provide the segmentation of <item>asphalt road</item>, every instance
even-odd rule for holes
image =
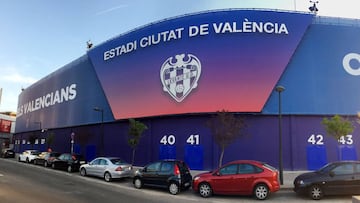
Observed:
[[[20,163],[12,159],[0,159],[0,203],[95,203],[109,203],[114,202],[119,203],[124,202],[128,203],[147,202],[151,203],[172,202],[211,202],[218,203],[222,202],[226,203],[239,202],[259,202],[252,197],[236,196],[214,196],[206,199],[202,198],[190,190],[182,192],[177,195],[171,195],[165,190],[149,188],[140,189],[135,189],[132,184],[131,180],[122,180],[108,183],[101,179],[90,177],[82,177],[77,173],[70,173],[25,163]],[[271,195],[265,202],[315,202],[305,197],[300,197],[290,190],[283,190]],[[351,196],[334,196],[326,198],[320,202],[338,202],[351,203]]]

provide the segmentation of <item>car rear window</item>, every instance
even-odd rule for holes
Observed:
[[[127,162],[123,161],[125,160],[117,159],[110,159],[111,162],[116,165],[127,164]]]

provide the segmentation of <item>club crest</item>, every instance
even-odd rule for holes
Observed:
[[[188,53],[186,57],[185,54],[180,54],[175,56],[175,60],[173,57],[169,57],[163,64],[160,72],[160,76],[164,91],[170,93],[168,94],[178,102],[182,102],[190,93],[194,89],[198,86],[198,81],[200,77],[201,73],[201,64],[199,59],[195,56]]]

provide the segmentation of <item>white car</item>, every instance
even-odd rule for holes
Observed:
[[[91,163],[81,165],[80,168],[80,174],[83,176],[95,176],[104,178],[105,181],[109,182],[115,179],[125,178],[132,177],[133,174],[132,169],[132,165],[117,157],[99,157],[90,162]]]
[[[25,162],[30,163],[34,161],[34,159],[38,157],[38,156],[41,152],[37,150],[25,150],[24,152],[19,155],[18,160],[20,162]]]

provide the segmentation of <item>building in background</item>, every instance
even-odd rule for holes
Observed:
[[[13,135],[15,131],[15,126],[16,114],[12,112],[0,112],[0,151],[5,148],[13,148]]]
[[[359,79],[360,43],[360,20],[323,17],[309,13],[267,10],[234,9],[210,11],[185,15],[153,23],[120,35],[88,50],[86,54],[45,77],[20,93],[18,106],[14,144],[17,152],[30,148],[45,150],[50,147],[55,151],[65,152],[76,151],[91,159],[98,155],[118,156],[131,160],[131,148],[127,145],[128,133],[128,117],[140,120],[148,126],[137,150],[136,165],[143,165],[156,159],[173,158],[185,160],[192,169],[207,170],[215,167],[220,153],[209,129],[205,124],[217,111],[226,110],[246,118],[246,136],[238,139],[225,150],[224,162],[239,159],[253,159],[267,162],[275,166],[279,166],[279,107],[281,107],[282,141],[284,166],[285,170],[312,170],[330,161],[359,158],[360,143],[358,127],[352,135],[348,135],[337,141],[327,136],[321,122],[324,117],[338,114],[347,117],[356,124],[357,114],[360,109]],[[274,89],[280,85],[286,89],[281,94]]]

